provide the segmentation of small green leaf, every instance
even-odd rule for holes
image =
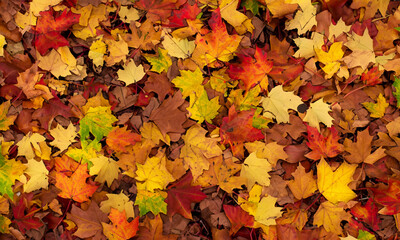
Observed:
[[[145,215],[146,213],[151,212],[155,215],[162,213],[166,214],[167,212],[167,205],[164,201],[167,195],[168,194],[162,191],[151,192],[144,190],[138,190],[138,192],[136,198],[135,205],[139,205],[140,217],[141,217]]]
[[[255,15],[259,14],[259,10],[260,6],[259,2],[256,0],[245,0],[241,2],[241,6],[246,8],[246,10],[249,10]]]
[[[400,78],[396,77],[395,78],[395,82],[394,80],[393,87],[394,87],[396,91],[394,92],[393,93],[394,97],[395,96],[397,100],[397,107],[400,108]]]
[[[164,49],[160,48],[158,48],[158,56],[154,56],[150,55],[145,56],[152,66],[151,71],[157,72],[158,73],[162,73],[163,71],[167,72],[169,68],[172,64],[171,58],[168,55],[168,51]]]
[[[110,107],[104,107],[98,106],[100,107],[90,107],[85,116],[80,122],[80,130],[79,132],[81,137],[81,141],[86,141],[89,137],[89,133],[93,134],[93,135],[98,142],[104,137],[108,135],[108,134],[112,129],[112,124],[118,120],[115,116],[111,114]]]

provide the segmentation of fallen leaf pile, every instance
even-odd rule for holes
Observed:
[[[387,0],[323,0],[319,1],[295,0],[0,0],[0,239],[170,239],[397,239],[400,230],[400,2]]]

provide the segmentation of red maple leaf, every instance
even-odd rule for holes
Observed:
[[[39,121],[42,128],[47,129],[48,129],[48,125],[50,121],[54,119],[56,116],[60,115],[66,118],[72,117],[73,115],[71,108],[67,106],[57,97],[51,99],[47,102],[43,104],[43,107],[37,110],[32,114],[32,118],[37,120]]]
[[[146,17],[154,21],[159,21],[164,22],[167,18],[171,16],[173,10],[179,9],[180,6],[184,4],[187,0],[139,0],[134,3],[136,8],[143,10],[147,12],[147,13]]]
[[[321,159],[321,157],[327,158],[328,157],[336,157],[339,153],[343,152],[344,148],[342,144],[338,143],[339,138],[337,130],[333,127],[329,128],[325,136],[318,132],[319,129],[308,126],[307,125],[308,139],[307,145],[312,151],[306,154],[305,156],[316,161]]]
[[[234,63],[236,64],[230,64],[228,72],[230,78],[234,79],[241,80],[244,85],[244,88],[246,91],[253,87],[257,84],[263,82],[268,83],[268,75],[271,71],[273,67],[273,62],[268,60],[267,59],[267,53],[263,49],[256,47],[254,58],[250,56],[243,54],[237,54],[241,62],[240,64]],[[279,72],[281,70],[275,70]]]
[[[252,227],[254,224],[254,217],[250,215],[239,206],[223,205],[223,208],[226,215],[231,223],[230,235],[233,235],[243,227]]]
[[[368,86],[374,86],[378,84],[382,83],[382,79],[380,77],[383,73],[383,71],[379,71],[378,66],[371,68],[367,73],[363,73],[361,77],[362,82]]]
[[[71,12],[65,9],[60,15],[58,11],[55,17],[54,11],[50,9],[51,10],[40,12],[40,16],[37,21],[35,32],[36,32],[35,41],[34,45],[41,55],[45,55],[47,51],[51,48],[56,48],[64,46],[68,46],[69,44],[68,40],[61,35],[61,32],[67,30],[74,24],[79,23],[80,14],[76,14]]]
[[[184,217],[192,220],[191,207],[191,203],[196,203],[202,201],[206,196],[201,190],[201,186],[193,186],[191,185],[193,178],[191,172],[189,172],[178,181],[168,187],[168,196],[164,201],[168,204],[167,207],[168,214],[171,218],[174,214],[178,213]]]
[[[399,213],[400,213],[400,180],[399,180],[391,178],[387,181],[382,179],[382,182],[388,182],[388,188],[380,189],[382,188],[368,188],[373,192],[374,196],[373,200],[378,203],[384,206],[379,212],[379,214],[388,215],[393,215]]]
[[[351,208],[351,214],[359,220],[364,222],[371,226],[374,231],[379,230],[379,228],[378,224],[380,223],[380,219],[378,217],[378,208],[371,197],[363,207],[360,202]]]
[[[189,4],[191,3],[187,2],[178,10],[173,10],[172,13],[171,17],[169,17],[169,23],[164,26],[174,28],[183,27],[187,25],[186,23],[186,19],[192,20],[196,19],[197,16],[201,11],[196,2],[193,6]]]
[[[41,209],[34,206],[29,209],[27,209],[26,202],[28,202],[32,200],[33,194],[28,194],[28,197],[22,196],[19,201],[18,204],[13,207],[13,212],[14,218],[13,223],[16,223],[19,229],[24,235],[26,230],[27,231],[31,229],[37,229],[43,226],[43,222],[41,222],[39,218],[35,217],[34,218],[34,214],[40,210],[42,210]]]
[[[230,144],[230,145],[235,156],[243,156],[243,142],[249,142],[264,139],[264,135],[262,133],[260,129],[255,128],[252,126],[253,118],[255,112],[254,108],[253,110],[237,112],[233,104],[229,110],[228,117],[224,117],[222,121],[223,122],[220,128],[220,134],[223,144]]]

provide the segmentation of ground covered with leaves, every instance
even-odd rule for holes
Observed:
[[[398,239],[400,220],[400,56],[399,34],[400,12],[399,2],[386,0],[324,0],[318,1],[292,0],[9,0],[0,3],[0,239],[339,239]]]

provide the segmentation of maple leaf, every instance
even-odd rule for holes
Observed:
[[[99,142],[95,141],[82,141],[81,144],[82,149],[74,148],[69,148],[67,152],[65,154],[70,157],[76,161],[81,163],[83,164],[88,163],[88,166],[92,166],[92,164],[90,161],[90,159],[97,157],[97,152],[101,150],[101,145]]]
[[[185,4],[180,7],[180,9],[175,9],[173,10],[171,15],[168,19],[169,23],[164,25],[167,27],[176,28],[187,26],[186,21],[191,20],[195,20],[197,16],[201,11],[196,1],[192,6],[189,2],[186,2]]]
[[[125,40],[129,47],[138,48],[140,48],[144,50],[152,50],[156,44],[160,42],[161,33],[163,32],[159,31],[155,31],[154,27],[154,23],[150,19],[146,19],[141,25],[138,30],[135,24],[130,24],[130,29],[132,33],[133,34],[125,34],[123,35],[123,39]]]
[[[400,108],[400,78],[396,77],[395,76],[395,81],[393,82],[393,86],[395,90],[395,92],[393,92],[393,94],[395,97],[397,101],[397,108]]]
[[[112,208],[110,213],[109,216],[110,221],[111,219],[112,224],[107,224],[103,222],[102,221],[103,230],[103,234],[108,238],[106,239],[115,240],[126,240],[131,238],[135,236],[138,229],[139,222],[139,218],[137,217],[133,220],[130,222],[127,221],[127,216],[126,218],[125,210],[121,212],[116,209]]]
[[[77,135],[76,128],[71,122],[65,130],[59,123],[54,129],[49,130],[50,134],[54,137],[54,140],[49,144],[56,147],[61,151],[59,152],[61,152],[65,150],[74,142],[76,142],[75,138]]]
[[[126,60],[126,56],[128,55],[129,51],[128,47],[128,43],[122,39],[120,35],[118,35],[118,40],[110,39],[105,39],[105,43],[107,44],[108,52],[109,50],[109,55],[104,57],[107,66],[112,66],[122,61],[125,62]]]
[[[27,231],[31,229],[38,229],[44,225],[42,221],[38,218],[33,215],[41,209],[34,206],[30,207],[32,208],[27,209],[27,203],[24,201],[28,201],[29,195],[26,199],[23,195],[19,200],[17,204],[13,207],[13,213],[14,219],[12,222],[17,224],[17,225],[19,229],[24,235],[26,231]]]
[[[288,30],[297,29],[299,35],[303,34],[310,30],[313,26],[318,24],[317,23],[316,18],[315,19],[317,9],[312,5],[310,3],[307,7],[301,10],[298,10],[294,18],[286,23],[286,30]]]
[[[168,55],[168,51],[164,49],[160,48],[157,49],[158,56],[148,55],[144,55],[147,61],[149,61],[152,66],[153,67],[149,70],[156,72],[160,74],[161,73],[164,71],[167,72],[169,68],[172,64],[172,60],[171,59]]]
[[[317,180],[318,188],[321,194],[329,201],[335,204],[341,201],[346,203],[357,196],[347,185],[353,180],[353,175],[357,167],[357,164],[349,164],[345,162],[340,165],[334,172],[329,164],[322,158],[320,162],[317,166]]]
[[[81,164],[70,177],[67,176],[63,173],[56,172],[56,182],[55,186],[63,191],[57,195],[63,198],[72,199],[77,202],[83,202],[88,201],[90,196],[97,190],[98,186],[90,185],[86,183],[86,178],[91,177],[87,172],[87,164]]]
[[[291,92],[287,92],[283,91],[282,85],[278,85],[272,89],[268,95],[268,97],[262,98],[262,106],[264,109],[264,116],[268,118],[275,118],[278,123],[289,123],[289,115],[288,110],[291,109],[297,110],[299,105],[303,104],[301,98]],[[283,98],[286,101],[282,101]]]
[[[0,233],[6,233],[6,234],[10,233],[9,228],[10,223],[11,225],[11,220],[8,218],[2,215],[0,215]]]
[[[184,217],[192,220],[191,207],[191,203],[196,203],[201,201],[207,197],[202,191],[200,186],[193,186],[191,185],[193,177],[190,171],[178,181],[169,186],[167,191],[168,195],[164,201],[168,204],[167,209],[168,214],[171,218],[174,214],[178,213]]]
[[[250,215],[255,216],[258,205],[261,197],[262,189],[263,187],[257,184],[255,184],[251,190],[250,190],[246,199],[245,199],[240,196],[238,198],[238,204],[239,202],[241,208],[250,214]]]
[[[106,49],[107,49],[106,45],[102,39],[103,38],[99,38],[99,39],[93,42],[90,47],[89,54],[88,52],[88,57],[93,60],[93,64],[96,66],[102,66],[104,62],[104,54],[106,53]]]
[[[308,139],[307,145],[312,151],[306,154],[305,157],[312,159],[316,161],[324,157],[324,158],[329,157],[334,157],[343,152],[344,146],[337,142],[340,138],[337,131],[335,127],[331,127],[326,132],[325,136],[318,132],[319,129],[308,126],[307,125]]]
[[[235,234],[238,231],[243,227],[252,227],[254,224],[254,217],[250,215],[239,206],[225,205],[223,205],[223,208],[226,215],[231,223],[230,234],[231,235]]]
[[[374,86],[378,84],[382,83],[382,79],[380,77],[383,73],[383,71],[379,71],[379,70],[378,66],[376,66],[372,68],[367,72],[365,72],[361,75],[361,79],[365,85],[366,84],[368,86]]]
[[[63,173],[67,176],[71,176],[76,169],[78,168],[79,164],[77,161],[75,161],[71,158],[65,154],[60,157],[56,157],[54,160],[54,165],[56,173],[57,172]]]
[[[370,116],[374,118],[381,118],[384,116],[386,109],[389,105],[389,103],[387,103],[385,97],[380,93],[377,99],[377,103],[365,102],[361,104],[371,113]]]
[[[228,72],[230,78],[234,79],[241,80],[243,84],[246,91],[258,84],[264,89],[268,89],[268,73],[272,70],[273,62],[268,60],[266,52],[263,49],[256,47],[254,58],[250,57],[243,54],[237,54],[241,62],[240,64],[234,63],[236,64],[230,64]]]
[[[221,106],[219,104],[219,97],[215,97],[209,101],[207,93],[204,89],[201,94],[198,96],[195,94],[191,94],[190,97],[190,105],[187,109],[191,114],[190,118],[191,118],[198,121],[198,123],[202,123],[204,121],[211,123],[214,118],[218,115],[218,110],[219,110]]]
[[[294,226],[300,231],[303,229],[308,220],[308,216],[307,212],[303,209],[299,208],[298,204],[294,203],[296,204],[288,204],[285,208],[286,211],[281,218],[277,219],[276,220],[277,224],[280,225],[290,224]]]
[[[227,62],[233,58],[235,50],[237,49],[242,38],[241,36],[237,35],[229,35],[226,29],[226,27],[221,18],[221,14],[219,7],[212,12],[212,16],[209,21],[209,25],[212,31],[204,36],[201,36],[199,33],[196,37],[196,48],[194,53],[192,57],[195,61],[200,63],[202,66],[207,65],[212,67],[218,64],[214,62],[218,60],[223,62]]]
[[[41,127],[45,129],[49,129],[49,124],[54,118],[58,116],[62,116],[66,118],[73,117],[73,114],[70,107],[66,106],[59,98],[53,98],[43,104],[43,107],[35,111],[32,115],[32,119],[37,119],[40,123]]]
[[[106,194],[106,195],[108,199],[100,203],[100,210],[107,214],[110,213],[112,208],[116,209],[121,212],[125,210],[126,216],[127,218],[134,217],[135,215],[133,207],[133,203],[129,198],[128,196],[123,193],[123,191],[118,194]]]
[[[141,141],[141,137],[139,134],[128,131],[127,130],[127,126],[123,127],[124,128],[115,127],[111,130],[107,136],[106,141],[107,145],[113,150],[119,152],[125,152],[128,150],[125,148],[131,145],[135,145],[135,143]]]
[[[43,142],[47,139],[41,135],[37,133],[29,133],[23,137],[16,145],[19,147],[19,151],[18,155],[21,156],[25,156],[29,161],[29,159],[33,159],[35,157],[35,153],[34,150],[41,152],[39,144],[39,142]]]
[[[250,110],[256,108],[259,103],[261,99],[261,95],[260,97],[259,95],[261,91],[261,87],[257,85],[249,90],[250,91],[246,91],[242,89],[236,89],[231,91],[228,98],[228,101],[239,108],[240,111],[246,110]]]
[[[121,69],[117,71],[118,77],[118,79],[124,82],[125,82],[126,86],[137,82],[141,80],[145,75],[144,69],[142,65],[136,66],[135,62],[131,60],[128,64],[124,65],[124,70]]]
[[[111,130],[113,129],[112,125],[117,119],[111,112],[110,107],[104,107],[98,106],[100,107],[90,107],[85,116],[80,122],[80,128],[79,133],[81,137],[81,141],[85,140],[89,137],[89,133],[93,134],[95,141],[100,141],[103,137],[108,135]]]
[[[141,190],[145,190],[153,192],[157,189],[164,189],[171,182],[175,180],[171,174],[168,171],[165,166],[166,162],[165,156],[155,156],[150,158],[147,158],[145,164],[136,163],[137,170],[136,171],[136,175],[135,179],[140,182],[137,183],[137,188]]]
[[[164,47],[168,52],[169,56],[185,59],[191,56],[195,48],[195,41],[189,41],[186,37],[185,39],[181,39],[174,37],[173,37],[168,34],[164,34],[164,39],[162,43]]]
[[[14,194],[13,192],[12,185],[14,185],[15,181],[20,179],[20,177],[23,173],[26,168],[26,166],[24,165],[19,161],[5,159],[1,152],[0,150],[0,194],[6,194],[11,198],[13,198]],[[1,146],[0,144],[0,149],[1,151]]]
[[[17,115],[6,116],[8,115],[8,111],[11,105],[9,100],[0,105],[0,131],[4,131],[8,130],[10,125],[12,125],[17,117]]]
[[[327,232],[332,232],[338,235],[342,235],[343,231],[340,224],[342,220],[350,221],[351,217],[350,213],[344,211],[343,207],[338,206],[327,201],[322,203],[315,214],[313,224],[318,225],[316,226],[321,226],[323,225]]]
[[[55,17],[53,10],[44,11],[40,12],[40,16],[37,21],[35,32],[37,33],[35,42],[34,43],[37,49],[41,55],[45,55],[49,48],[53,48],[57,49],[59,47],[66,46],[70,45],[69,44],[68,40],[64,38],[61,34],[61,32],[67,30],[74,24],[79,23],[80,14],[76,14],[66,9],[60,14]]]
[[[98,175],[95,179],[95,181],[102,183],[106,182],[109,187],[110,187],[113,181],[118,178],[119,168],[117,164],[113,159],[106,157],[102,155],[97,156],[99,157],[89,159],[94,164],[90,168],[89,174],[93,176],[94,175]]]
[[[352,207],[350,211],[352,215],[358,219],[358,221],[361,221],[367,223],[375,231],[379,229],[379,224],[381,221],[379,217],[378,216],[378,206],[373,202],[375,201],[371,198],[370,197],[365,205],[363,205],[359,202],[354,206]]]
[[[392,215],[396,214],[400,212],[399,191],[400,193],[400,181],[396,179],[392,178],[390,178],[386,181],[385,179],[383,182],[388,183],[388,187],[386,188],[367,188],[370,189],[373,193],[373,200],[378,203],[384,206],[384,208],[380,209],[378,213],[380,214],[387,215]]]
[[[251,142],[265,138],[260,129],[253,128],[252,123],[255,110],[247,111],[236,112],[234,104],[229,110],[228,116],[223,118],[223,122],[220,128],[220,134],[223,144],[230,144],[235,156],[236,155],[243,155],[243,148],[242,143],[249,141]]]
[[[246,183],[246,178],[239,176],[234,175],[241,170],[242,165],[233,161],[235,160],[231,158],[225,159],[221,156],[208,159],[210,165],[209,169],[204,171],[202,175],[201,175],[196,179],[195,184],[199,184],[203,187],[208,187],[212,186],[217,185],[222,189],[228,193],[232,193],[234,189],[241,189],[242,185]]]
[[[316,54],[318,61],[326,65],[321,69],[327,74],[325,78],[331,78],[335,72],[336,73],[339,69],[341,64],[337,61],[339,60],[343,57],[344,53],[342,49],[342,42],[334,42],[330,47],[329,51],[327,52],[324,51],[320,49],[315,49]]]
[[[320,127],[319,124],[320,122],[324,123],[327,127],[331,127],[332,125],[333,118],[330,116],[328,112],[331,111],[329,105],[323,102],[323,99],[319,99],[319,100],[310,104],[310,106],[307,111],[306,115],[303,119],[303,121],[308,122],[310,126],[316,128],[320,131]]]
[[[143,190],[138,190],[137,197],[136,195],[135,205],[139,205],[140,217],[141,217],[147,214],[145,213],[151,212],[155,215],[162,213],[166,214],[167,212],[167,205],[164,201],[167,196],[166,192],[161,191],[151,192]]]
[[[163,240],[176,240],[179,236],[180,235],[171,234],[167,235],[163,235],[163,222],[160,215],[158,214],[152,219],[147,216],[144,220],[140,225],[139,231],[138,234],[138,240],[148,240],[152,239]]]
[[[243,163],[243,166],[241,170],[240,176],[245,178],[247,179],[247,183],[246,185],[248,189],[252,188],[256,182],[261,185],[264,186],[269,186],[270,184],[270,175],[267,173],[272,170],[272,167],[268,160],[263,158],[259,158],[257,157],[255,152],[253,152],[247,157]]]
[[[288,156],[284,150],[285,146],[279,145],[279,144],[275,142],[271,142],[267,144],[263,142],[259,141],[255,141],[253,142],[246,142],[245,145],[246,149],[251,153],[256,152],[257,159],[258,158],[262,158],[267,159],[270,164],[274,167],[275,167],[279,159],[285,160]]]
[[[254,216],[256,222],[260,223],[267,226],[273,225],[277,225],[275,219],[279,218],[282,214],[281,210],[283,209],[281,207],[277,207],[275,206],[277,198],[270,196],[266,196],[268,197],[263,197],[259,203],[258,204],[257,209]]]
[[[306,174],[305,169],[300,163],[299,165],[294,173],[292,173],[294,180],[290,180],[288,184],[288,186],[292,192],[296,199],[304,199],[309,197],[312,196],[317,189],[317,184],[313,176],[313,171],[311,170],[307,173]]]
[[[27,193],[37,190],[41,188],[47,189],[49,184],[48,180],[48,176],[49,172],[46,168],[43,161],[38,161],[31,159],[30,159],[26,165],[27,169],[23,172],[30,176],[30,179],[24,185],[24,191]]]
[[[92,237],[95,239],[99,239],[103,238],[102,232],[103,228],[101,222],[107,222],[108,219],[106,214],[101,211],[96,203],[92,201],[89,206],[86,210],[84,210],[74,205],[72,205],[71,211],[67,213],[67,218],[73,221],[78,227],[77,231],[73,233],[73,235],[82,238],[87,238]]]
[[[373,136],[369,136],[369,130],[368,128],[362,131],[357,134],[357,142],[353,142],[346,138],[344,141],[344,150],[350,153],[350,155],[346,155],[345,158],[349,163],[360,163],[364,162],[369,164],[373,164],[380,159],[386,156],[385,151],[382,147],[378,148],[375,152],[371,154],[372,146],[372,142]]]
[[[185,70],[180,70],[180,75],[182,75],[177,77],[172,80],[172,82],[176,87],[180,88],[180,89],[182,93],[182,97],[185,98],[189,96],[194,93],[198,96],[199,96],[204,92],[204,88],[202,84],[204,80],[201,70],[197,67],[195,71]]]
[[[206,138],[205,135],[208,132],[197,124],[188,129],[185,136],[182,137],[185,143],[181,150],[180,157],[184,159],[184,164],[190,167],[194,179],[195,179],[202,174],[203,170],[209,170],[209,163],[207,159],[218,156],[222,155],[222,151],[216,143],[220,140],[216,138]]]
[[[140,0],[135,2],[135,5],[137,9],[143,10],[147,12],[147,17],[153,21],[159,21],[163,22],[168,18],[171,16],[173,10],[179,9],[186,1],[184,0]]]

